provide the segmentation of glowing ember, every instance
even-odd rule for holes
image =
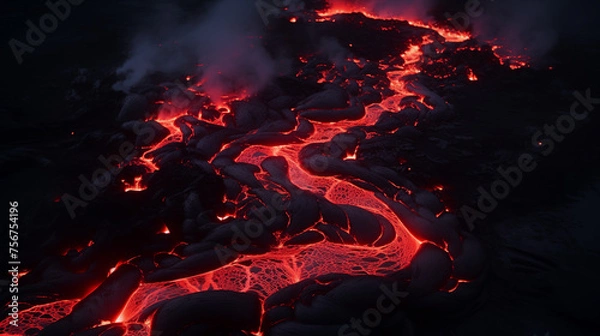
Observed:
[[[132,185],[128,184],[125,180],[121,181],[125,184],[125,192],[134,191],[142,191],[146,189],[146,187],[142,185],[142,176],[140,176],[134,178],[134,182]]]
[[[170,234],[170,231],[167,226],[163,224],[163,228],[160,231],[160,233],[166,234]]]
[[[477,81],[478,79],[478,78],[474,73],[472,69],[468,69],[468,71],[467,75],[469,80],[472,81]]]

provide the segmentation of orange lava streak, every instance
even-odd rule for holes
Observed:
[[[134,183],[132,184],[130,184],[123,180],[122,182],[125,184],[125,192],[134,191],[142,191],[146,189],[146,187],[142,185],[142,176],[140,176],[134,178]]]
[[[356,3],[339,3],[335,3],[329,8],[318,12],[321,21],[327,21],[332,16],[337,14],[360,13],[366,17],[372,19],[383,20],[387,20],[391,19],[401,21],[406,21],[412,26],[434,30],[448,42],[463,42],[470,39],[472,37],[470,33],[465,31],[456,31],[451,29],[439,27],[413,20],[405,20],[407,19],[396,15],[385,13],[379,13],[371,12],[367,7],[359,5]]]
[[[456,31],[449,29],[435,26],[416,21],[408,21],[412,26],[424,28],[432,30],[437,32],[440,36],[444,37],[445,41],[450,42],[463,42],[468,40],[472,38],[471,33],[464,31]]]
[[[501,46],[497,45],[492,46],[492,50],[494,54],[498,59],[502,65],[507,65],[513,70],[529,67],[529,65],[527,62],[527,57],[518,55],[513,55],[511,51],[504,50]]]

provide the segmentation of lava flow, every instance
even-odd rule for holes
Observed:
[[[387,276],[407,267],[423,243],[432,244],[452,255],[452,238],[429,239],[421,232],[413,232],[407,218],[417,213],[405,210],[413,206],[407,199],[418,194],[426,198],[434,193],[422,191],[409,181],[393,177],[393,171],[364,162],[362,144],[376,138],[397,134],[420,125],[443,122],[451,111],[446,101],[420,83],[419,78],[467,83],[483,78],[478,71],[468,67],[462,72],[447,59],[460,52],[493,55],[491,48],[475,44],[469,34],[395,18],[384,18],[360,8],[332,7],[316,14],[286,20],[288,25],[326,27],[340,23],[368,22],[391,39],[405,38],[402,44],[388,49],[400,51],[373,60],[362,54],[331,60],[315,51],[303,52],[296,56],[294,82],[306,83],[304,90],[310,92],[300,98],[270,97],[269,107],[257,102],[264,97],[239,94],[226,97],[208,97],[201,79],[191,76],[185,78],[196,84],[183,88],[200,107],[176,108],[174,102],[163,100],[158,115],[146,121],[158,124],[166,134],[142,152],[130,165],[144,168],[145,172],[129,182],[122,180],[124,192],[143,193],[151,189],[147,181],[168,162],[178,159],[182,152],[193,153],[224,181],[226,190],[222,203],[212,217],[214,230],[197,242],[186,241],[162,256],[170,262],[154,262],[119,314],[94,324],[95,327],[113,324],[125,325],[127,335],[150,335],[156,307],[163,301],[199,292],[226,290],[241,293],[257,293],[261,301],[291,285],[328,274]],[[40,328],[68,314],[81,300],[66,300],[39,305],[22,312],[22,319]],[[248,223],[256,223],[257,211],[268,212],[271,218],[248,232]],[[112,278],[127,263],[142,268],[139,257],[122,262],[110,272]],[[432,200],[432,219],[441,218],[448,212]],[[220,238],[229,236],[232,229],[247,230],[237,237],[243,244]],[[405,117],[410,121],[398,126],[386,126],[386,120]],[[172,223],[166,223],[157,234],[172,235]],[[360,53],[360,42],[351,41],[350,50]],[[466,280],[454,279],[454,284],[445,289],[450,292]],[[207,240],[215,244],[219,248],[205,248]],[[262,335],[264,330],[253,330],[253,335]],[[244,234],[251,237],[246,245]],[[420,115],[411,120],[410,113]],[[196,196],[192,192],[186,202]],[[219,258],[215,264],[215,250]]]
[[[365,115],[356,121],[326,122],[313,122],[314,132],[300,143],[280,144],[274,146],[250,145],[242,151],[234,162],[250,164],[260,167],[266,158],[283,157],[289,165],[289,181],[300,189],[323,197],[334,204],[355,206],[381,216],[392,223],[395,237],[382,246],[348,245],[323,241],[300,247],[284,245],[290,238],[281,238],[279,245],[265,255],[241,257],[231,264],[209,273],[172,282],[168,284],[144,284],[132,297],[128,305],[119,319],[126,321],[137,319],[143,309],[159,301],[193,292],[220,289],[242,292],[251,290],[259,293],[264,298],[287,286],[308,278],[330,273],[385,275],[406,266],[416,251],[420,242],[408,233],[402,223],[384,203],[376,197],[373,191],[365,190],[341,177],[333,176],[316,176],[302,167],[298,155],[306,145],[325,143],[355,127],[374,125],[382,112],[397,109],[398,102],[411,93],[404,79],[407,75],[418,73],[418,64],[422,55],[419,45],[411,45],[402,56],[406,62],[402,69],[388,71],[388,78],[395,93],[380,103],[367,106]],[[170,130],[174,128],[171,123],[177,118],[163,119],[159,116],[158,121]],[[171,141],[183,138],[178,129],[167,137]],[[165,145],[167,140],[152,148],[148,152],[154,151]],[[266,185],[270,184],[268,178],[258,178]],[[242,198],[252,197],[248,191]],[[355,160],[349,153],[346,160]],[[149,164],[148,169],[153,170],[155,165]],[[360,68],[360,61],[348,60],[357,63]],[[181,116],[186,115],[186,111],[181,111]],[[230,221],[239,215],[233,214]],[[422,96],[418,99],[422,101],[426,98]],[[260,171],[259,176],[266,172]],[[288,192],[288,197],[294,197]]]

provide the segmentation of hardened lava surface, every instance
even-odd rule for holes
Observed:
[[[417,151],[431,162],[443,162],[447,145],[441,140],[420,146],[428,131],[451,123],[456,113],[444,97],[488,74],[527,66],[524,62],[497,56],[497,47],[476,41],[467,33],[394,18],[384,18],[338,6],[327,10],[302,12],[274,19],[263,37],[250,37],[270,50],[287,49],[291,72],[277,75],[268,85],[257,92],[248,91],[236,78],[221,78],[231,86],[217,90],[207,87],[203,63],[197,65],[197,72],[140,90],[125,100],[122,115],[139,108],[139,100],[152,102],[139,119],[125,121],[108,144],[122,154],[123,161],[107,159],[116,177],[105,183],[98,196],[78,212],[75,221],[81,224],[81,232],[52,246],[56,252],[21,277],[25,309],[21,314],[18,335],[336,335],[341,326],[370,307],[379,295],[380,285],[395,286],[409,293],[404,307],[435,305],[448,310],[472,293],[483,268],[483,254],[477,240],[463,230],[456,217],[440,198],[445,186],[412,181],[415,165],[400,153]],[[397,321],[379,326],[379,334],[403,329],[403,315]],[[0,326],[3,334],[17,335],[5,320]],[[63,198],[56,203],[73,207],[73,200]]]

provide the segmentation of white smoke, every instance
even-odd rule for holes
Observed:
[[[216,99],[222,95],[233,90],[244,91],[251,94],[259,90],[274,76],[277,64],[262,46],[261,42],[264,26],[252,1],[225,0],[219,2],[203,16],[187,22],[177,22],[178,10],[167,11],[164,19],[158,19],[152,32],[147,31],[139,34],[134,40],[129,57],[117,72],[125,78],[113,87],[118,90],[128,91],[133,87],[143,82],[149,75],[160,73],[172,76],[180,76],[194,74],[202,74],[205,90]]]

